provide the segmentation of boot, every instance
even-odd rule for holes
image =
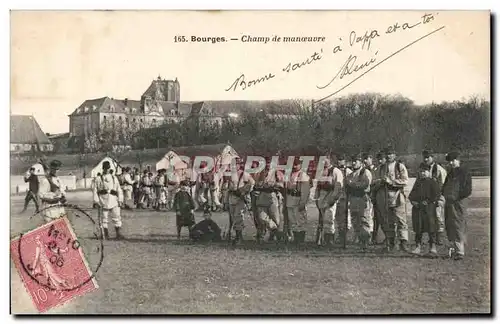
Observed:
[[[243,241],[242,232],[241,230],[236,230],[235,240],[234,238],[233,242],[233,246],[234,245]]]
[[[277,233],[277,229],[272,229],[270,232],[270,234],[268,240],[268,241],[272,242],[270,241],[274,241]]]
[[[408,252],[407,240],[405,240],[401,239],[400,242],[400,250],[404,252]]]
[[[322,245],[327,246],[331,246],[333,241],[333,234],[327,233],[325,233],[324,236],[324,244]]]
[[[443,241],[444,233],[443,231],[436,233],[436,244],[440,246],[443,245]]]
[[[121,233],[121,228],[119,227],[115,227],[116,235],[116,239],[119,240],[124,239],[123,235]]]
[[[306,233],[305,231],[300,231],[299,233],[300,237],[300,241],[298,242],[302,243],[305,243],[305,239]]]
[[[345,244],[344,243],[344,240],[347,239],[346,234],[346,232],[344,231],[340,231],[338,235],[338,238],[337,243],[341,245]]]
[[[421,252],[421,245],[422,244],[418,243],[417,242],[416,247],[414,250],[413,249],[411,253],[414,254],[420,254]]]
[[[430,243],[430,247],[429,254],[435,256],[437,256],[437,251],[436,244],[434,243]]]
[[[109,231],[108,228],[105,228],[103,229],[104,233],[104,237],[107,241],[108,240],[110,239],[109,235]]]
[[[391,253],[395,251],[395,238],[386,238],[386,243],[385,252]]]

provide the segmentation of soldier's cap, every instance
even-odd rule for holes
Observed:
[[[161,169],[160,170],[159,168],[158,173],[162,173],[166,172],[166,169],[164,168]]]
[[[180,183],[181,186],[190,186],[190,181],[188,180],[182,180]]]
[[[295,166],[297,165],[301,165],[302,162],[299,157],[295,157],[294,162],[293,160],[293,165]]]
[[[147,174],[148,172],[148,170],[144,170],[143,173],[143,174]]]
[[[124,166],[123,171],[128,172],[130,171],[130,167],[125,167]]]
[[[110,162],[108,161],[104,161],[102,165],[102,168],[105,169],[110,169]]]
[[[351,161],[363,161],[363,157],[364,158],[362,154],[356,154],[351,157]]]
[[[50,163],[50,168],[57,169],[59,169],[61,167],[62,163],[61,161],[57,160],[52,160]]]
[[[391,146],[388,146],[384,151],[386,155],[392,154],[396,154],[396,153],[395,149]]]
[[[338,161],[346,160],[346,154],[342,154],[344,153],[340,154],[339,154],[337,158]]]
[[[422,152],[422,156],[425,158],[433,156],[433,152],[430,150],[423,150]]]
[[[419,170],[427,171],[431,170],[431,166],[425,163],[420,163],[419,168]]]
[[[376,154],[376,158],[379,159],[383,158],[385,155],[383,151],[381,151]]]
[[[459,153],[454,151],[455,152],[451,152],[446,155],[446,161],[448,161],[448,162],[453,160],[458,159],[459,155]]]
[[[363,159],[373,158],[373,155],[369,153],[363,153],[362,155]]]

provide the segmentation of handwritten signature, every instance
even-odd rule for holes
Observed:
[[[379,51],[375,51],[370,58],[363,61],[356,55],[349,53],[347,59],[329,82],[322,86],[317,85],[317,89],[324,89],[330,86],[334,81],[341,80],[348,76],[357,76],[348,83],[327,96],[315,101],[320,102],[336,94],[349,86],[375,68],[395,55],[446,27],[442,26],[400,48],[380,61],[378,55]],[[358,35],[354,30],[349,33],[348,44],[351,48],[360,43],[361,50],[369,51],[373,40],[381,36],[378,30],[370,30]],[[273,79],[277,76],[271,72],[265,75],[248,81],[244,73],[237,77],[225,91],[245,90],[249,88]],[[323,56],[323,48],[318,52],[316,51],[304,60],[300,62],[289,62],[281,70],[281,72],[291,73],[322,60]],[[385,31],[385,35],[412,29],[418,25],[430,23],[434,18],[433,14],[423,14],[422,20],[412,25],[406,22],[401,25],[397,22],[389,25]],[[334,55],[343,51],[343,47],[339,44],[334,47],[332,51]]]
[[[327,99],[343,90],[364,76],[378,66],[404,50],[408,48],[422,40],[432,35],[445,28],[445,26],[442,26],[402,47],[397,50],[386,57],[382,60],[378,62],[374,65],[372,65],[376,60],[374,57],[360,65],[355,65],[357,57],[351,55],[348,60],[344,64],[338,73],[334,76],[332,80],[324,86],[317,86],[318,89],[323,89],[327,87],[340,75],[340,79],[348,74],[353,74],[353,72],[358,72],[369,66],[372,66],[361,74],[360,74],[354,79],[348,83],[344,85],[330,94],[318,100],[315,100],[314,103],[317,103]]]

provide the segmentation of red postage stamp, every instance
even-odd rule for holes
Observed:
[[[79,242],[67,218],[63,217],[46,224],[34,230],[12,240],[10,245],[11,255],[20,276],[34,304],[39,312],[45,312],[52,308],[59,306],[78,296],[97,290],[98,286],[86,260]]]

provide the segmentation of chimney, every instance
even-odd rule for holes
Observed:
[[[128,104],[128,98],[125,98],[123,101],[124,105],[127,106]]]

